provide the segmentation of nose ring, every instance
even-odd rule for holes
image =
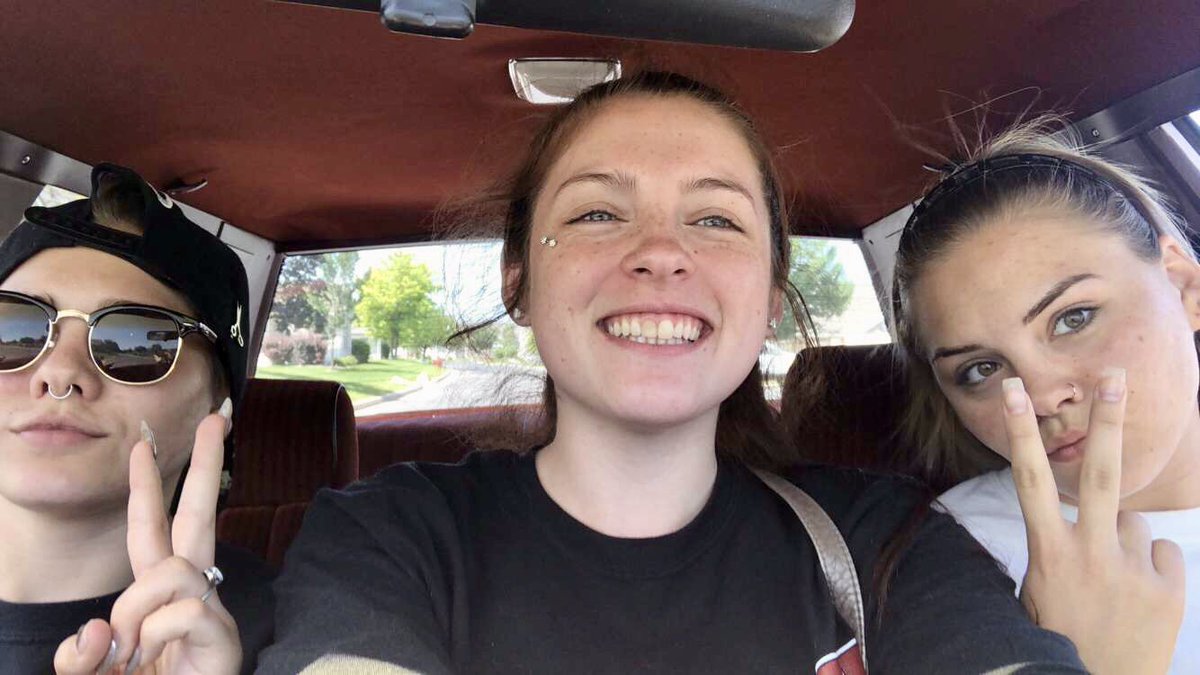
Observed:
[[[70,397],[73,392],[74,388],[73,384],[69,385],[66,393],[61,395],[56,394],[52,387],[47,383],[46,387],[48,393],[53,399],[58,400],[64,400],[69,397]]]
[[[1078,389],[1075,384],[1069,382],[1072,392],[1071,399],[1069,400],[1075,401],[1079,400],[1079,394]]]

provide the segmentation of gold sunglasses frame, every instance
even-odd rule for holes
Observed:
[[[104,377],[113,383],[130,386],[148,386],[162,382],[174,372],[184,350],[184,338],[189,334],[198,333],[214,344],[218,341],[218,336],[210,327],[198,320],[168,309],[150,305],[128,304],[113,305],[88,313],[72,309],[59,309],[37,298],[10,291],[0,291],[0,298],[14,298],[37,307],[43,311],[48,322],[47,337],[40,351],[28,363],[13,369],[0,369],[0,374],[20,372],[32,367],[56,345],[56,330],[58,321],[63,318],[81,319],[88,327],[87,341],[89,357],[93,366]],[[117,379],[106,372],[101,366],[93,350],[93,332],[98,322],[107,315],[130,309],[155,312],[164,315],[175,323],[178,333],[175,355],[167,372],[153,380],[145,382],[129,382]]]

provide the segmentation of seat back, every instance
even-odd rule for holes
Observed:
[[[337,382],[251,379],[247,384],[241,408],[235,418],[233,432],[236,454],[232,472],[232,485],[217,521],[217,540],[250,549],[277,566],[298,531],[307,505],[321,487],[344,487],[358,476],[358,448],[354,411],[345,389]]]
[[[915,475],[912,453],[903,444],[899,431],[906,395],[906,387],[901,369],[896,362],[892,344],[873,346],[832,346],[807,349],[798,355],[786,377],[782,394],[781,414],[791,440],[805,459],[835,465]]]
[[[456,462],[478,446],[477,441],[480,432],[507,421],[521,422],[534,416],[536,408],[487,407],[398,414],[360,419],[358,426],[360,461],[360,475],[366,478],[395,463],[411,461]]]

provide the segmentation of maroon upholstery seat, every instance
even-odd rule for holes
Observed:
[[[354,412],[349,398],[341,384],[335,382],[252,379],[248,382],[242,406],[233,422],[236,457],[232,473],[232,485],[217,521],[217,540],[247,548],[277,566],[282,562],[283,554],[298,530],[307,504],[320,487],[342,487],[356,479],[358,474],[358,448]]]
[[[360,475],[366,478],[395,463],[410,461],[456,462],[469,452],[477,447],[476,440],[478,432],[513,416],[533,415],[533,408],[490,407],[459,409],[389,415],[361,419],[358,424]]]
[[[911,453],[903,444],[898,432],[906,394],[903,374],[895,359],[892,345],[874,346],[840,346],[813,348],[800,353],[787,374],[782,394],[781,413],[791,439],[806,459],[830,464],[915,475]]]

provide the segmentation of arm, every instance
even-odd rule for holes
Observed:
[[[913,535],[912,543],[898,560],[885,597],[869,591],[867,637],[872,671],[878,673],[980,673],[1022,664],[1015,672],[1044,673],[1086,673],[1071,642],[1065,637],[1036,627],[1013,595],[1013,584],[964,529],[943,513],[930,513]],[[873,590],[873,569],[861,570],[864,588]]]
[[[283,572],[276,583],[276,643],[260,655],[258,672],[277,673],[320,671],[338,656],[394,664],[423,673],[451,672],[448,611],[440,558],[445,549],[429,520],[452,527],[449,517],[438,518],[427,495],[404,494],[409,491],[366,485],[343,492],[322,491],[310,507],[301,530],[287,557]]]

